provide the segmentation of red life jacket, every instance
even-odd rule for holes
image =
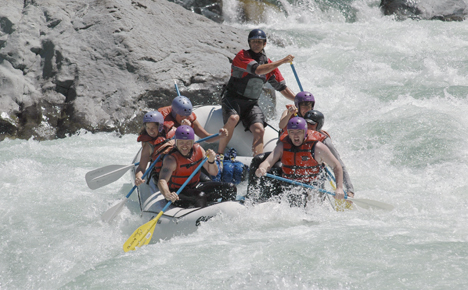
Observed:
[[[329,137],[328,133],[324,131],[320,131],[308,130],[308,137],[313,138],[313,140],[319,141],[322,142],[327,138]],[[281,134],[280,139],[280,140],[283,139],[288,136],[287,130],[286,130]]]
[[[204,158],[202,149],[199,144],[194,144],[194,145],[190,153],[189,152],[190,157],[185,157],[177,150],[175,150],[169,154],[174,157],[177,163],[177,169],[173,172],[168,184],[170,191],[175,191],[179,189],[200,163]],[[189,188],[194,188],[200,181],[200,170],[189,182],[186,187]]]
[[[164,119],[163,128],[164,126],[164,131],[169,133],[166,136],[166,138],[170,138],[173,136],[169,136],[170,132],[171,134],[171,129],[179,127],[180,125],[172,115],[172,106],[167,106],[165,107],[159,108],[158,111],[163,115]],[[196,115],[192,112],[188,119],[191,123],[191,127],[193,128],[193,122],[197,119]]]
[[[149,144],[149,145],[151,149],[150,156],[151,154],[151,162],[155,160],[159,155],[157,152],[160,147],[169,140],[162,136],[157,136],[159,137],[153,138],[147,134],[143,134],[138,137],[137,142],[141,142]],[[162,159],[164,158],[160,158],[154,167],[154,172],[159,173],[162,166]]]
[[[314,158],[313,153],[316,143],[320,140],[315,140],[321,135],[320,132],[308,130],[306,138],[301,146],[295,146],[287,135],[281,137],[280,141],[283,142],[283,152],[281,161],[282,165],[283,177],[305,183],[309,183],[317,179],[320,172],[321,166]]]

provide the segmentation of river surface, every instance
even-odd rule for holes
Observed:
[[[218,216],[201,225],[196,233],[153,244],[128,253],[123,252],[122,245],[137,227],[143,224],[137,203],[132,199],[112,223],[103,223],[99,216],[127,194],[131,187],[129,174],[109,185],[93,191],[86,186],[85,175],[88,171],[111,164],[129,165],[139,146],[134,135],[119,136],[112,133],[91,134],[84,131],[64,139],[40,142],[32,140],[6,140],[0,143],[0,276],[0,289],[466,289],[468,285],[468,92],[468,25],[464,22],[417,21],[413,20],[399,21],[381,15],[377,1],[345,1],[353,11],[352,17],[338,8],[322,9],[315,2],[283,3],[288,15],[270,10],[260,25],[239,24],[231,11],[236,2],[225,2],[226,14],[232,16],[228,24],[249,30],[258,27],[266,31],[271,39],[266,48],[267,55],[275,61],[291,53],[303,89],[314,93],[317,108],[326,115],[324,129],[329,132],[348,169],[356,191],[356,197],[381,201],[395,206],[393,212],[362,210],[340,212],[332,211],[328,204],[304,209],[290,208],[287,204],[270,202],[258,205],[248,205],[236,216]],[[296,93],[300,90],[289,64],[279,67],[288,84]],[[279,95],[276,109],[278,117],[289,102]],[[238,190],[245,194],[245,183]],[[268,121],[277,125],[278,118]]]

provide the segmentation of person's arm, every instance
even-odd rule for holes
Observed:
[[[174,157],[168,155],[163,159],[163,163],[159,176],[158,187],[160,191],[166,199],[171,201],[174,202],[178,200],[179,198],[176,192],[171,192],[168,186],[168,183],[171,177],[173,172],[175,171],[177,167],[177,163]]]
[[[260,65],[256,68],[255,73],[255,74],[259,75],[263,75],[269,73],[280,66],[281,65],[285,63],[290,63],[293,61],[294,57],[295,56],[289,55],[284,58],[280,60],[273,62],[265,64]]]
[[[194,133],[200,138],[204,138],[213,135],[213,134],[208,133],[200,123],[196,119],[193,123],[193,127]],[[218,136],[205,141],[209,143],[215,142],[222,138],[225,138],[228,134],[228,132],[226,128],[221,128],[219,131],[219,136]]]
[[[295,97],[295,95],[293,91],[287,87],[284,90],[280,91],[281,94],[288,99],[292,101],[294,101]]]
[[[335,158],[326,145],[321,142],[317,142],[315,146],[314,152],[315,160],[319,163],[326,163],[333,169],[336,180],[335,198],[340,199],[344,199],[343,182],[343,173],[341,165],[337,159]]]
[[[297,107],[296,109],[295,105],[286,105],[287,109],[282,114],[279,124],[279,128],[285,130],[287,126],[288,122],[292,116],[298,112]]]
[[[218,174],[218,167],[215,161],[216,154],[212,149],[208,149],[206,152],[208,158],[207,162],[204,163],[203,166],[208,172],[210,175],[215,176]],[[205,157],[205,152],[204,155]]]
[[[278,143],[272,153],[260,164],[255,173],[256,176],[259,177],[264,176],[278,160],[282,157],[283,149],[283,143],[281,142],[282,143]]]
[[[331,152],[339,162],[341,164],[343,172],[343,182],[349,196],[354,197],[354,188],[352,182],[351,182],[349,174],[343,162],[340,157],[340,155],[333,144],[331,138],[327,137],[323,142],[329,149]]]
[[[151,150],[151,146],[146,142],[144,142],[140,158],[140,161],[137,169],[135,173],[135,185],[139,186],[141,184],[145,182],[146,181],[141,179],[144,174],[145,170],[146,172],[147,165],[150,160]]]

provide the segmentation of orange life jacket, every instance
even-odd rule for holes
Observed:
[[[287,135],[281,137],[280,141],[283,142],[283,152],[281,161],[282,165],[283,177],[301,182],[308,183],[318,179],[318,176],[320,172],[321,166],[314,158],[313,153],[316,143],[320,140],[316,140],[323,135],[316,131],[308,130],[306,138],[301,146],[295,146]]]
[[[160,108],[157,110],[163,115],[164,119],[163,127],[168,134],[170,134],[172,129],[175,127],[179,127],[180,125],[172,115],[172,106],[168,106]],[[192,112],[188,119],[191,123],[191,127],[193,128],[193,123],[196,119],[197,118],[195,114],[195,113]],[[171,138],[171,136],[166,136],[167,138]]]
[[[185,157],[176,149],[169,154],[174,157],[177,163],[176,169],[173,173],[168,183],[169,188],[171,191],[175,191],[179,189],[187,179],[193,172],[203,159],[203,152],[201,146],[198,144],[194,144],[194,145],[190,153],[189,152],[190,157]],[[186,187],[189,188],[194,188],[200,181],[200,170],[189,182]]]
[[[329,135],[326,131],[322,131],[308,130],[308,137],[313,138],[313,140],[319,141],[322,142],[327,138],[329,137]],[[280,140],[283,139],[288,136],[288,134],[286,130],[282,133],[280,137]]]
[[[155,160],[159,156],[158,152],[157,152],[159,148],[169,140],[162,136],[157,136],[159,137],[153,138],[147,134],[143,134],[138,137],[137,142],[141,142],[146,143],[150,146],[151,150],[150,155],[151,153],[151,162]],[[153,168],[154,172],[159,173],[162,166],[162,159],[164,158],[160,158]]]

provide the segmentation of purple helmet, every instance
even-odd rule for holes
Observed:
[[[146,113],[143,118],[143,123],[148,123],[152,122],[160,124],[159,125],[158,130],[160,133],[163,129],[164,118],[160,112],[156,111],[153,111]]]
[[[304,118],[300,117],[294,117],[290,119],[287,125],[287,128],[288,130],[293,129],[304,130],[305,134],[306,137],[307,133],[307,124]]]
[[[298,110],[299,108],[299,104],[303,102],[312,102],[312,109],[314,108],[315,100],[314,96],[309,92],[303,91],[301,92],[299,92],[295,97],[295,105]]]
[[[176,114],[178,114],[182,116],[190,116],[192,112],[192,104],[190,100],[187,97],[183,96],[179,96],[175,98],[174,98],[172,102],[172,115],[175,119],[176,118]]]
[[[175,139],[178,140],[194,140],[194,133],[193,128],[187,125],[183,125],[178,127],[175,133]]]

